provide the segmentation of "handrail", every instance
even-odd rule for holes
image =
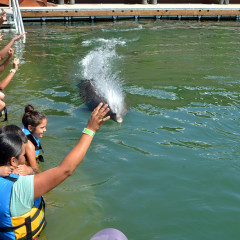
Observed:
[[[24,33],[25,31],[23,23],[21,14],[18,0],[12,0],[13,5],[12,8],[14,20],[15,25],[16,29],[16,32],[20,34]],[[11,8],[11,0],[9,0],[9,8]],[[24,42],[25,42],[26,36],[25,34],[23,37]]]

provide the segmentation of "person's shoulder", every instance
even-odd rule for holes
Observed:
[[[18,179],[19,180],[14,183],[14,184],[19,185],[23,185],[21,186],[26,185],[32,185],[32,183],[34,179],[34,175],[30,175],[22,176],[20,175]]]
[[[27,145],[26,143],[26,148],[30,150],[34,150],[35,152],[35,145],[31,142],[33,141],[28,140]]]

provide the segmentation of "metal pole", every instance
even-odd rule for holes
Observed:
[[[18,20],[20,27],[20,34],[24,33],[25,31],[22,18],[21,14],[18,0],[16,0],[17,12]],[[24,35],[23,37],[24,43],[26,39],[26,35]]]
[[[13,7],[12,7],[14,19],[15,26],[16,28],[16,32],[19,33],[19,30],[17,20],[16,11],[16,7],[15,0],[13,0]]]

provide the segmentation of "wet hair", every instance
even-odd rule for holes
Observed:
[[[20,137],[18,135],[14,134],[7,133],[4,133],[0,134],[0,166],[9,165],[10,163],[11,158],[14,157],[18,159],[22,152],[22,141]]]
[[[27,143],[28,141],[27,137],[21,129],[22,128],[17,127],[19,126],[13,125],[7,125],[1,128],[0,129],[0,134],[3,133],[9,133],[18,135],[21,139],[23,143]]]
[[[34,110],[34,107],[31,105],[26,105],[25,108],[25,112],[22,118],[22,122],[24,126],[24,127],[28,129],[28,125],[30,125],[34,128],[35,128],[40,124],[41,124],[43,119],[46,119],[46,116],[44,114]]]

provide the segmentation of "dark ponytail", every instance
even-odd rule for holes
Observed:
[[[1,134],[0,135],[0,166],[9,165],[10,163],[11,158],[14,157],[18,159],[22,152],[22,141],[20,137],[15,134],[7,134],[3,133]]]
[[[35,111],[34,107],[31,105],[26,105],[25,108],[25,112],[22,118],[22,122],[25,128],[28,128],[28,125],[30,125],[35,128],[36,127],[40,124],[41,124],[42,120],[46,118],[46,116],[44,114],[37,111]]]

